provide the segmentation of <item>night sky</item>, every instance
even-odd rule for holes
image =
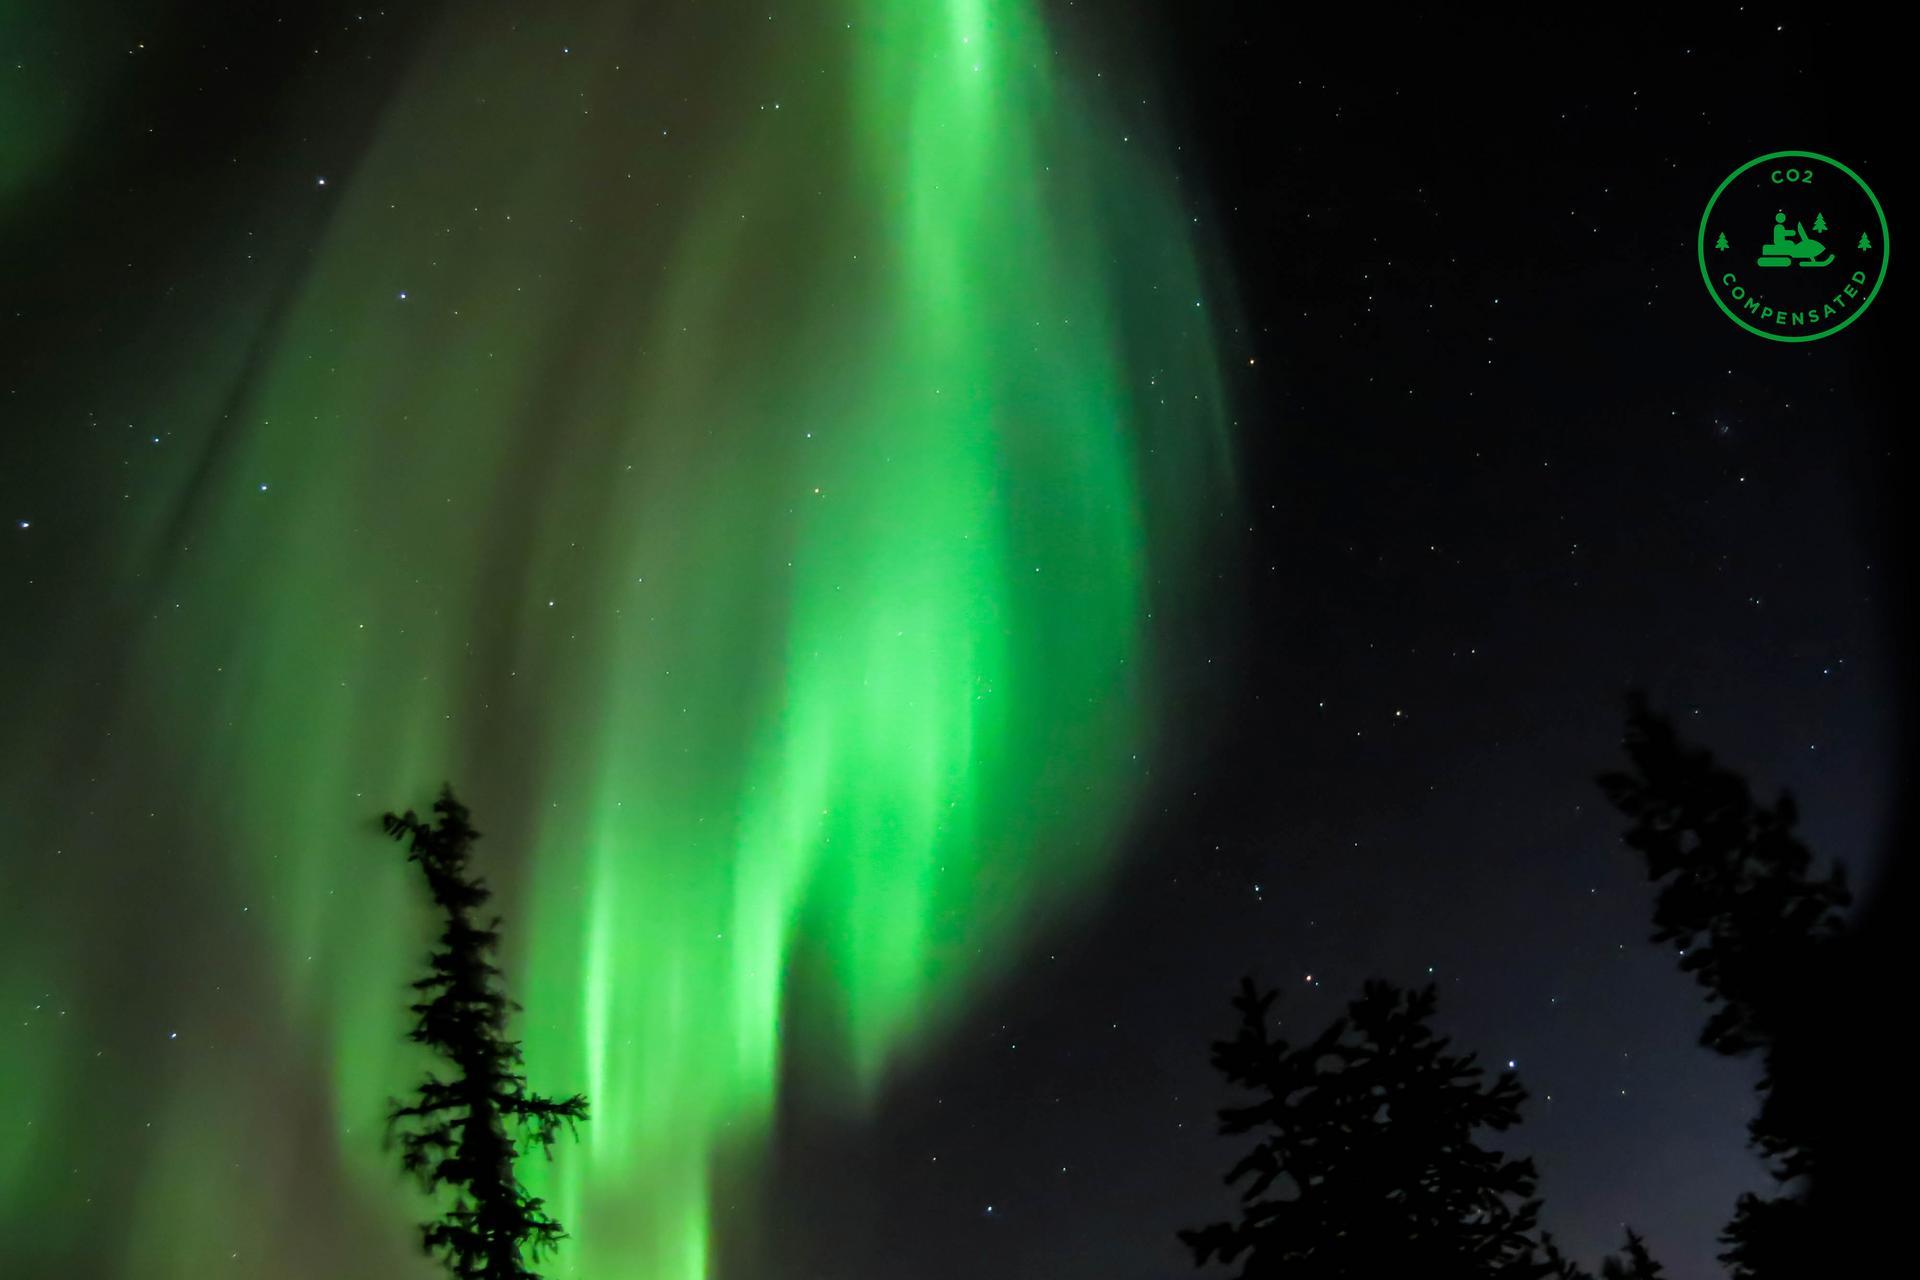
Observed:
[[[83,2],[0,13],[0,1000],[0,1249],[23,1277],[428,1277],[410,1231],[423,1206],[379,1146],[385,1100],[411,1083],[404,992],[430,936],[418,888],[371,821],[454,780],[483,828],[534,1085],[592,1097],[594,1121],[532,1178],[574,1234],[551,1276],[1155,1280],[1192,1271],[1174,1230],[1232,1216],[1235,1143],[1212,1132],[1228,1093],[1206,1062],[1241,973],[1281,986],[1283,1027],[1317,1032],[1370,977],[1439,984],[1441,1028],[1531,1092],[1505,1147],[1538,1160],[1547,1228],[1590,1263],[1635,1225],[1676,1280],[1707,1280],[1735,1196],[1766,1181],[1744,1144],[1754,1071],[1697,1047],[1703,1000],[1648,934],[1651,894],[1592,778],[1618,764],[1624,693],[1636,686],[1765,793],[1793,788],[1814,849],[1843,859],[1872,900],[1907,752],[1906,440],[1895,433],[1902,268],[1850,329],[1796,346],[1744,333],[1713,305],[1694,257],[1701,210],[1723,177],[1759,154],[1802,147],[1845,161],[1905,231],[1893,50],[1864,9],[1587,10],[1515,20],[1392,11],[994,0],[291,6]]]

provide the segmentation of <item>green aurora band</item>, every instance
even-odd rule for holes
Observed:
[[[142,603],[110,647],[124,662],[99,746],[85,757],[86,805],[58,814],[14,768],[0,838],[41,855],[1,908],[11,942],[5,994],[26,1021],[0,1048],[9,1140],[0,1144],[0,1230],[27,1274],[96,1274],[101,1239],[127,1278],[427,1276],[409,1225],[426,1211],[380,1143],[383,1110],[422,1067],[404,1041],[404,991],[429,938],[418,882],[369,822],[453,779],[488,833],[479,858],[502,894],[510,976],[534,1086],[590,1094],[592,1122],[529,1173],[573,1235],[547,1273],[610,1280],[694,1280],[715,1267],[714,1181],[763,1142],[787,1071],[826,1073],[857,1110],[1058,910],[1099,886],[1144,787],[1155,735],[1158,615],[1174,611],[1231,486],[1211,305],[1165,156],[1094,75],[1067,67],[1030,0],[848,0],[809,16],[571,1],[513,20],[484,5],[454,11],[396,93],[277,302],[261,291],[182,350],[154,408],[186,462],[116,515],[114,574]],[[120,877],[175,924],[76,906],[99,875]],[[50,678],[10,703],[10,736],[59,718],[72,689]],[[101,1027],[84,993],[116,985],[155,1010],[138,1032]],[[207,991],[171,1022],[169,991]]]

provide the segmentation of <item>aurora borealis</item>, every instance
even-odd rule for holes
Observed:
[[[1751,157],[1808,146],[1849,166],[1883,203],[1882,262],[1906,225],[1901,50],[1856,14],[1770,6],[1601,22],[1580,11],[1171,0],[408,0],[18,0],[0,21],[0,1280],[430,1280],[417,1226],[438,1210],[406,1175],[383,1122],[430,1070],[407,1009],[443,922],[379,815],[428,805],[445,782],[471,807],[530,1091],[589,1099],[588,1123],[517,1169],[572,1235],[539,1267],[553,1280],[1224,1280],[1178,1234],[1236,1213],[1220,1109],[1245,1099],[1213,1060],[1243,974],[1275,992],[1274,1034],[1305,1045],[1373,981],[1438,989],[1433,1031],[1526,1089],[1519,1124],[1475,1139],[1538,1168],[1539,1229],[1591,1274],[1633,1227],[1670,1280],[1722,1280],[1720,1232],[1742,1192],[1777,1189],[1749,1141],[1757,1062],[1703,1049],[1701,988],[1651,930],[1657,891],[1596,775],[1619,767],[1630,690],[1767,798],[1791,790],[1814,862],[1851,873],[1853,957],[1793,966],[1831,1125],[1833,1238],[1901,1223],[1876,1149],[1902,1094],[1903,874],[1911,843],[1913,489],[1896,263],[1871,314],[1819,343],[1779,344],[1732,325],[1702,283],[1697,230],[1717,183]],[[1807,228],[1864,254],[1844,210],[1815,199]],[[1369,1159],[1349,1193],[1387,1235]]]
[[[84,677],[52,658],[8,693],[8,762],[19,767],[41,727],[86,706],[96,727],[32,769],[10,768],[2,839],[30,853],[5,903],[7,1000],[31,1014],[0,1047],[7,1129],[28,1139],[0,1145],[0,1233],[26,1246],[26,1275],[424,1277],[408,1226],[420,1213],[379,1142],[386,1100],[410,1082],[402,986],[425,954],[424,904],[370,822],[453,779],[474,808],[507,925],[509,969],[534,1086],[590,1094],[593,1120],[536,1178],[573,1236],[548,1273],[608,1280],[694,1280],[710,1273],[718,1173],[750,1166],[787,1069],[820,1074],[857,1109],[1002,966],[1038,918],[1101,881],[1154,756],[1158,616],[1188,604],[1180,585],[1232,483],[1211,296],[1166,153],[1024,0],[848,1],[786,12],[580,0],[526,14],[478,5],[428,35],[344,165],[298,177],[317,213],[278,227],[210,207],[206,250],[245,283],[97,363],[89,411],[125,420],[126,496],[105,525],[67,534],[104,585],[43,604],[95,659]],[[29,189],[63,143],[7,150],[5,195]],[[106,983],[145,1018],[104,1020],[84,995]],[[185,1013],[166,992],[219,992]],[[126,887],[107,909],[88,906],[105,881]],[[831,1035],[788,1036],[796,1012]]]

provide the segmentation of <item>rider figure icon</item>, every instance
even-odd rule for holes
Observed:
[[[1772,242],[1761,250],[1757,265],[1763,267],[1784,267],[1792,265],[1797,259],[1802,267],[1823,267],[1833,262],[1833,254],[1828,254],[1823,260],[1820,255],[1825,251],[1825,246],[1809,237],[1803,224],[1795,223],[1795,230],[1789,230],[1785,224],[1787,215],[1783,212],[1776,212]]]

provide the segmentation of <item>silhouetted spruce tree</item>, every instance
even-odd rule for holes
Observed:
[[[1321,1280],[1419,1276],[1431,1280],[1527,1279],[1581,1275],[1535,1232],[1538,1205],[1534,1164],[1479,1145],[1476,1134],[1512,1128],[1526,1093],[1510,1071],[1488,1083],[1473,1054],[1458,1055],[1427,1025],[1437,1002],[1433,986],[1407,993],[1385,982],[1369,982],[1347,1013],[1312,1041],[1296,1046],[1270,1035],[1267,1016],[1278,992],[1262,992],[1247,978],[1233,1003],[1242,1018],[1235,1038],[1213,1044],[1212,1064],[1231,1082],[1259,1095],[1252,1104],[1219,1111],[1221,1134],[1259,1134],[1258,1143],[1223,1179],[1230,1185],[1246,1180],[1240,1220],[1177,1233],[1201,1264],[1245,1257],[1241,1280]]]
[[[1642,1237],[1628,1227],[1624,1257],[1610,1258],[1603,1262],[1600,1274],[1601,1280],[1663,1280],[1665,1271],[1649,1254]]]
[[[1664,1280],[1665,1271],[1651,1256],[1642,1238],[1628,1226],[1624,1254],[1603,1259],[1597,1280]],[[1542,1250],[1552,1267],[1548,1274],[1558,1280],[1596,1280],[1595,1275],[1560,1254],[1549,1233],[1542,1232]]]
[[[587,1100],[580,1094],[558,1101],[528,1091],[519,1044],[505,1034],[508,1012],[520,1008],[504,995],[501,972],[491,961],[498,943],[498,917],[482,927],[474,921],[492,893],[467,867],[472,845],[479,835],[448,786],[435,802],[432,825],[409,813],[383,815],[382,828],[396,839],[410,840],[410,860],[419,863],[445,923],[427,976],[412,985],[424,998],[410,1007],[419,1016],[410,1038],[441,1056],[453,1070],[449,1081],[429,1072],[411,1105],[395,1105],[389,1122],[400,1139],[403,1167],[430,1192],[449,1187],[454,1202],[441,1216],[422,1224],[422,1246],[460,1280],[539,1280],[527,1261],[540,1261],[565,1234],[516,1177],[517,1158],[535,1144],[548,1154],[562,1124],[571,1129],[586,1117]]]
[[[1834,1012],[1833,983],[1844,980],[1844,907],[1851,901],[1841,867],[1815,879],[1811,855],[1795,834],[1797,807],[1784,791],[1771,807],[1756,803],[1744,778],[1717,765],[1709,752],[1682,744],[1671,724],[1636,695],[1631,699],[1625,744],[1633,769],[1601,776],[1601,787],[1632,823],[1624,842],[1644,856],[1649,879],[1658,884],[1652,940],[1678,949],[1681,970],[1694,974],[1713,1006],[1701,1043],[1726,1056],[1758,1055],[1762,1064],[1759,1108],[1749,1127],[1750,1139],[1784,1189],[1773,1198],[1744,1194],[1720,1239],[1729,1247],[1720,1256],[1740,1280],[1778,1280],[1833,1273],[1833,1245],[1814,1225],[1805,1192],[1819,1174],[1819,1139],[1837,1074],[1830,1058],[1845,1054],[1848,1035]]]

